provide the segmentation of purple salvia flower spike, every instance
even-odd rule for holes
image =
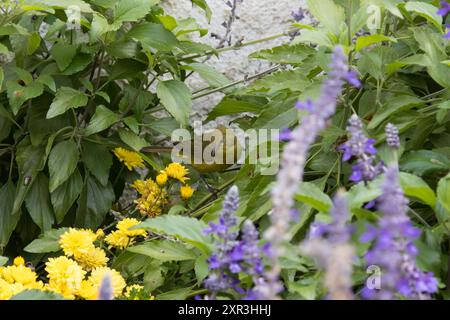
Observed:
[[[349,69],[346,56],[341,47],[336,47],[333,54],[329,73],[323,84],[321,94],[317,100],[298,104],[297,107],[307,110],[308,114],[302,117],[301,125],[292,131],[292,138],[285,148],[282,157],[280,170],[278,174],[276,183],[272,191],[273,211],[271,215],[271,227],[265,232],[264,236],[272,245],[271,269],[265,274],[265,278],[260,281],[253,291],[268,294],[265,299],[279,299],[278,294],[284,289],[279,279],[281,269],[279,258],[283,253],[283,243],[289,239],[289,228],[291,220],[291,210],[294,205],[294,196],[298,189],[299,182],[303,180],[304,169],[309,149],[321,131],[326,129],[330,117],[335,113],[338,99],[348,78]]]
[[[370,227],[369,231],[363,236],[365,241],[375,240],[373,247],[365,254],[365,259],[368,265],[375,265],[381,268],[383,284],[380,290],[365,288],[362,296],[367,299],[395,299],[398,293],[410,299],[429,299],[433,293],[437,291],[437,280],[429,273],[425,273],[416,266],[416,258],[418,251],[413,242],[419,235],[420,231],[413,226],[407,214],[408,208],[408,201],[405,197],[399,183],[399,175],[397,166],[389,166],[386,171],[385,178],[382,188],[382,194],[378,200],[378,208],[382,215],[376,228]]]
[[[400,148],[400,143],[399,132],[397,127],[390,123],[388,123],[385,128],[386,138],[387,143],[389,147],[397,149]]]
[[[112,300],[114,299],[114,295],[113,291],[114,291],[112,283],[112,279],[111,275],[108,271],[104,276],[101,282],[100,287],[98,293],[98,300]]]

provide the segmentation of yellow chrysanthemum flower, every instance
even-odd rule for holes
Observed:
[[[124,163],[125,166],[131,171],[136,168],[145,168],[144,160],[143,159],[138,153],[124,149],[125,148],[114,148],[114,153],[119,160]]]
[[[168,203],[166,191],[163,189],[155,182],[151,179],[144,180],[136,180],[132,186],[140,193],[141,197],[135,201],[139,210],[140,210],[141,214],[153,217],[161,214],[163,209]]]
[[[94,286],[89,280],[83,280],[81,284],[80,288],[78,291],[78,296],[84,299],[89,300],[94,300],[97,298],[98,290]]]
[[[182,198],[186,200],[191,198],[193,195],[194,191],[193,187],[192,189],[189,185],[185,185],[180,187],[180,194]]]
[[[45,270],[47,271],[49,280],[48,284],[46,288],[51,291],[59,293],[66,298],[73,299],[77,293],[81,286],[82,281],[86,273],[75,261],[64,256],[62,256],[55,258],[50,258],[46,264]]]
[[[127,236],[131,237],[142,236],[146,236],[147,234],[145,230],[143,229],[130,230],[130,228],[134,227],[140,223],[140,221],[134,218],[126,218],[118,222],[116,228],[121,231],[125,233]]]
[[[24,265],[12,265],[2,269],[2,278],[11,284],[18,283],[26,287],[32,288],[36,286],[37,280],[37,274],[32,270]]]
[[[74,256],[75,260],[85,269],[89,271],[95,268],[100,267],[106,266],[106,265],[109,260],[109,259],[106,255],[105,251],[99,248],[93,248],[89,249],[87,253],[80,253]]]
[[[110,233],[110,234],[106,236],[105,241],[109,244],[110,248],[113,247],[121,249],[124,249],[130,245],[134,243],[134,242],[133,238],[128,237],[128,235],[124,232],[120,230],[117,230]]]
[[[109,273],[111,277],[111,281],[113,289],[113,294],[115,298],[121,296],[123,291],[126,286],[126,282],[119,272],[113,269],[106,267],[101,267],[93,270],[87,281],[90,283],[95,290],[95,298],[92,294],[88,299],[96,299],[101,284],[104,277],[106,273]]]
[[[2,279],[0,279],[0,300],[7,300],[11,298],[14,294],[16,294],[13,290],[13,286],[8,282]]]
[[[190,180],[187,176],[189,172],[187,168],[182,165],[178,163],[170,163],[161,173],[165,173],[168,177],[176,179],[183,183],[187,180]]]
[[[13,262],[14,265],[16,266],[25,265],[25,261],[23,257],[19,256],[15,258]]]
[[[97,235],[90,230],[70,228],[69,230],[60,236],[59,243],[64,252],[66,256],[70,257],[85,254],[94,247],[93,242],[97,239]]]
[[[156,176],[156,182],[161,186],[165,185],[167,183],[168,177],[166,173],[165,172],[161,172],[160,174]]]

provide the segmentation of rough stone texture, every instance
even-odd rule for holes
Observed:
[[[232,27],[232,39],[233,43],[240,40],[247,42],[286,32],[290,24],[294,22],[292,13],[306,7],[305,0],[242,0],[238,5],[236,12],[240,19],[236,20]],[[213,57],[207,63],[213,66],[232,80],[241,80],[247,75],[254,75],[271,67],[267,62],[259,60],[249,59],[248,55],[260,49],[272,47],[290,40],[288,35],[274,40],[223,53],[219,58]],[[210,36],[212,32],[219,35],[224,35],[226,30],[222,25],[230,13],[230,7],[226,5],[226,0],[206,0],[213,12],[210,26],[201,9],[193,7],[190,0],[164,0],[163,6],[168,14],[172,15],[179,19],[194,17],[201,26],[209,29],[209,34],[201,38],[194,36],[195,40],[206,43],[215,47],[219,44],[219,40]],[[191,122],[204,119],[207,113],[219,102],[223,95],[219,93],[195,101],[193,114],[191,116]],[[205,87],[205,83],[199,77],[192,77],[189,83],[193,90]],[[228,118],[218,119],[219,122],[228,122]]]

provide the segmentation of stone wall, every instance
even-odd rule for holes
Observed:
[[[238,0],[236,14],[239,18],[232,25],[231,31],[233,43],[240,40],[247,42],[267,37],[285,32],[293,21],[293,12],[298,12],[300,8],[305,8],[305,0]],[[231,8],[225,2],[234,0],[206,0],[213,11],[210,25],[207,21],[201,9],[193,7],[190,0],[164,0],[163,6],[168,14],[172,15],[179,19],[194,17],[201,26],[209,29],[209,34],[201,38],[194,36],[195,39],[215,47],[219,44],[220,40],[211,36],[213,34],[224,35],[226,30],[222,24],[229,18]],[[248,55],[260,49],[267,48],[289,41],[289,37],[285,36],[271,41],[223,53],[219,58],[214,57],[206,62],[233,80],[241,80],[247,75],[253,75],[269,68],[269,63],[259,60],[249,60]],[[204,119],[206,113],[220,101],[223,95],[219,93],[195,101],[191,121]],[[194,90],[205,86],[204,82],[197,77],[193,77],[189,84]],[[221,120],[228,121],[229,117]]]

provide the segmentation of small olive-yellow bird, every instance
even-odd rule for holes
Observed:
[[[194,139],[182,141],[173,147],[158,147],[152,146],[144,148],[140,151],[144,153],[157,152],[172,152],[178,159],[191,166],[201,174],[205,173],[220,172],[229,168],[235,164],[240,157],[242,152],[242,148],[237,138],[232,129],[221,126],[216,129],[208,132],[201,136],[194,136]]]

